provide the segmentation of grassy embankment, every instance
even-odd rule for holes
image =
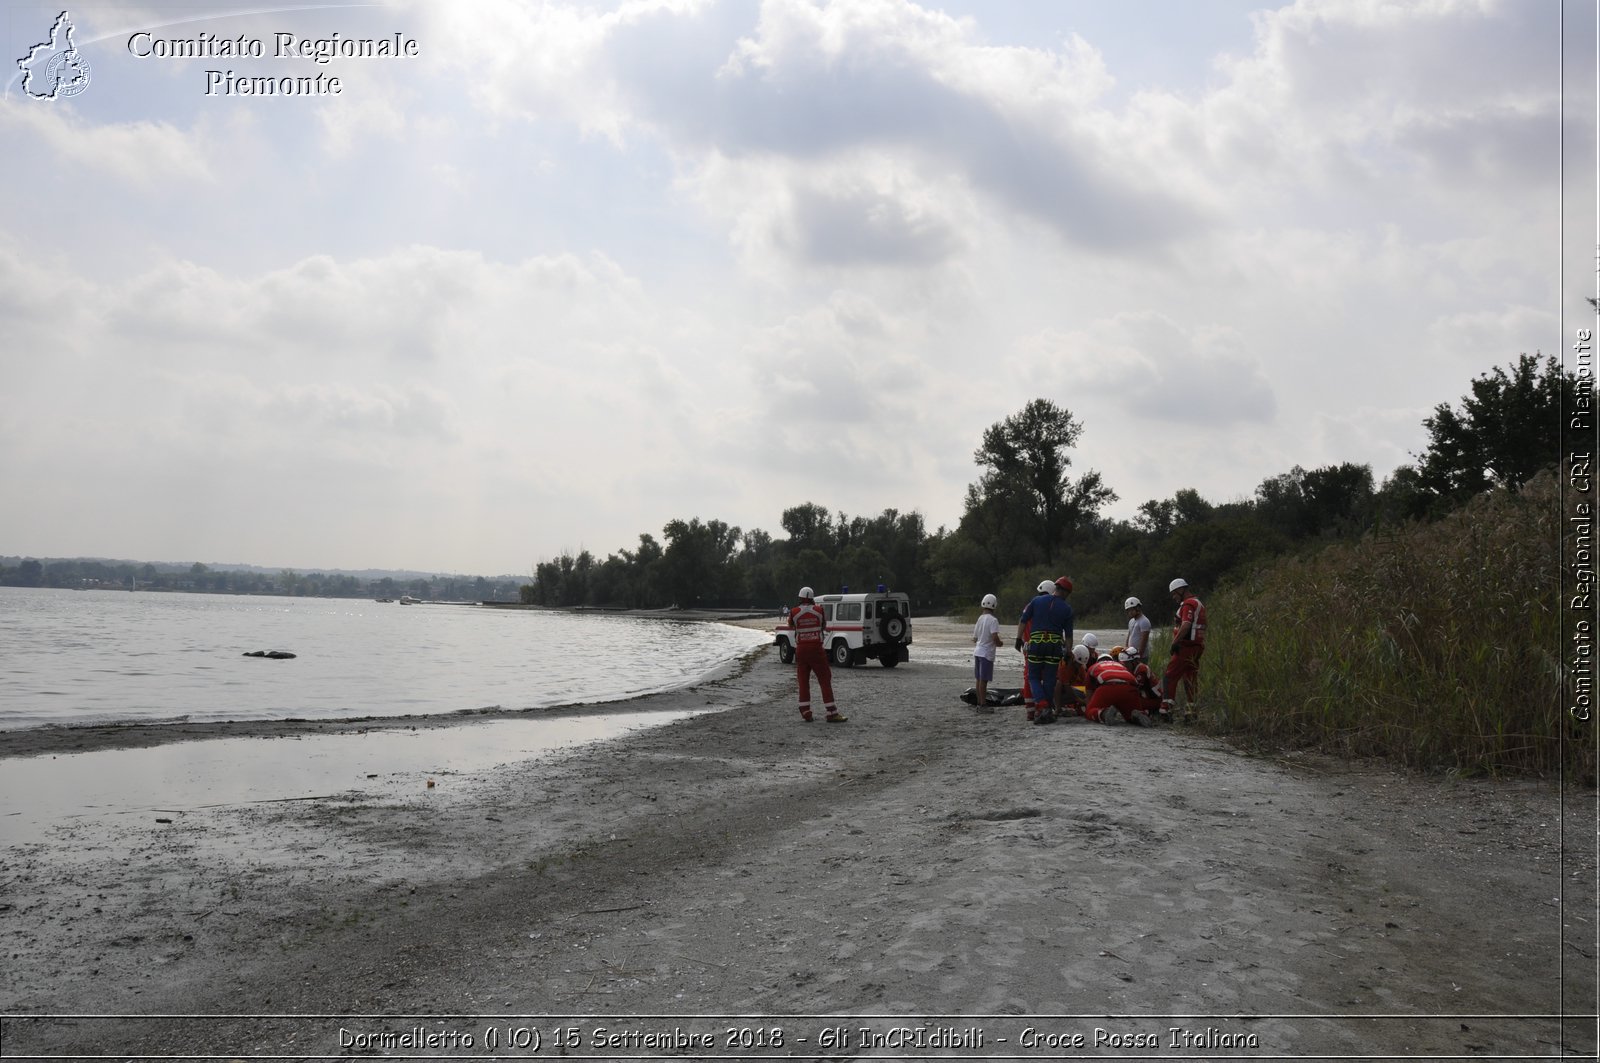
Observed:
[[[1595,726],[1572,720],[1565,712],[1560,588],[1562,523],[1556,480],[1543,475],[1520,491],[1488,494],[1437,523],[1412,525],[1274,564],[1206,597],[1210,626],[1199,704],[1202,720],[1212,730],[1254,739],[1276,748],[1315,748],[1342,755],[1383,757],[1414,767],[1470,773],[1525,773],[1592,781],[1596,766]]]

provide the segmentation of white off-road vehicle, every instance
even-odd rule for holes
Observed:
[[[850,667],[875,658],[888,669],[909,658],[909,644],[913,641],[909,598],[903,592],[820,594],[813,600],[823,608],[826,619],[825,642],[833,665],[840,667]],[[787,665],[795,659],[796,638],[785,611],[784,619],[774,631],[781,661]]]

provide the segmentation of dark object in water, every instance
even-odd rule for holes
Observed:
[[[992,706],[1022,704],[1021,688],[998,688],[990,686],[986,691],[986,704]],[[960,696],[961,700],[970,705],[976,705],[976,687],[965,690]]]
[[[276,650],[270,651],[247,651],[242,656],[272,659],[294,659],[297,655],[291,652]]]

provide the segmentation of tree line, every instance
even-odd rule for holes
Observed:
[[[1216,503],[1189,487],[1142,503],[1132,519],[1109,519],[1100,512],[1118,497],[1098,471],[1072,469],[1072,452],[1083,430],[1068,408],[1040,398],[985,431],[973,455],[978,477],[968,486],[958,527],[929,531],[919,513],[887,509],[876,516],[851,516],[808,501],[782,511],[782,538],[759,529],[744,530],[719,520],[675,519],[663,526],[661,540],[642,532],[636,546],[599,559],[587,550],[538,562],[521,600],[538,605],[637,608],[776,607],[806,583],[823,590],[869,590],[881,585],[908,592],[921,612],[969,607],[991,590],[1019,608],[1040,579],[1067,573],[1078,586],[1073,600],[1080,615],[1118,615],[1125,596],[1164,603],[1166,582],[1179,573],[1199,587],[1211,587],[1268,559],[1411,521],[1438,518],[1493,487],[1518,485],[1561,460],[1563,413],[1591,399],[1555,359],[1524,355],[1475,379],[1459,406],[1441,402],[1423,422],[1429,438],[1425,451],[1378,483],[1369,465],[1345,463],[1310,469],[1297,466],[1262,481],[1248,499]]]

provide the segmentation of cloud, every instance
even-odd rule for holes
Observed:
[[[121,181],[144,188],[173,183],[184,185],[207,184],[215,180],[209,161],[193,135],[163,121],[140,121],[96,124],[78,117],[69,108],[39,105],[28,99],[0,98],[0,135],[8,139],[17,153],[45,152],[59,165],[103,172]]]
[[[27,255],[0,236],[0,321],[6,328],[5,342],[0,344],[0,365],[7,364],[7,353],[12,358],[21,358],[27,341],[73,330],[86,299],[87,288],[63,261],[65,248],[57,246],[38,249]]]
[[[376,507],[383,492],[409,492],[433,506],[483,507],[498,499],[499,516],[533,532],[610,551],[668,520],[749,506],[746,474],[722,459],[773,450],[773,421],[755,412],[766,385],[751,381],[719,324],[666,302],[605,256],[550,255],[497,263],[478,253],[410,246],[356,260],[318,254],[269,272],[241,276],[175,259],[123,280],[96,283],[68,272],[39,286],[45,294],[63,279],[76,295],[71,316],[38,325],[49,346],[9,377],[18,409],[0,436],[14,459],[7,478],[23,493],[56,496],[67,481],[84,497],[121,497],[142,487],[140,514],[208,496],[238,508],[221,522],[237,542],[255,541],[254,526],[274,523],[268,503],[299,513],[315,498]],[[367,525],[368,515],[340,508],[342,526]],[[594,540],[595,521],[615,530],[610,540]],[[27,264],[0,254],[0,274]],[[134,537],[143,518],[129,515],[124,531]],[[340,483],[365,485],[341,498]],[[49,399],[71,393],[69,410]]]
[[[783,160],[733,160],[714,153],[681,185],[708,215],[727,223],[746,269],[757,275],[768,272],[775,261],[803,262],[816,269],[923,269],[951,261],[969,247],[978,219],[962,188],[932,181],[890,156],[842,158],[797,171]]]
[[[1309,199],[1345,209],[1452,213],[1486,187],[1503,189],[1554,172],[1533,162],[1554,135],[1555,90],[1536,77],[1548,19],[1513,3],[1295,4],[1257,15],[1254,51],[1219,63],[1215,85],[1195,98],[1139,91],[1120,109],[1107,102],[1112,76],[1094,45],[1071,34],[1053,47],[998,46],[984,42],[980,25],[900,0],[825,5],[805,0],[766,0],[748,25],[744,5],[632,3],[608,12],[548,3],[536,15],[505,13],[511,39],[533,49],[529,63],[480,69],[493,113],[565,118],[620,145],[649,139],[668,149],[688,193],[726,226],[748,267],[880,268],[952,263],[998,220],[1022,236],[1042,224],[1069,251],[1106,256],[1158,255],[1235,225],[1241,213],[1291,213]],[[1503,54],[1506,60],[1480,77],[1459,60],[1463,54]],[[485,30],[482,11],[449,21],[469,40]]]
[[[1065,334],[1050,329],[1021,341],[1022,356],[1031,364],[1045,366],[1059,393],[1085,396],[1131,420],[1160,421],[1191,426],[1269,424],[1278,410],[1278,401],[1262,362],[1248,351],[1236,329],[1218,325],[1182,327],[1159,313],[1145,311],[1118,314]]]
[[[1428,323],[1426,330],[1430,346],[1436,354],[1458,365],[1479,368],[1492,364],[1509,364],[1520,353],[1534,353],[1529,342],[1545,334],[1549,313],[1546,308],[1517,304],[1496,306],[1492,309],[1470,310],[1445,314]]]
[[[521,121],[557,120],[571,122],[585,132],[620,142],[634,121],[619,97],[617,83],[607,65],[605,51],[616,32],[660,14],[689,16],[707,6],[702,0],[628,0],[607,11],[585,4],[561,3],[526,4],[512,0],[487,0],[469,5],[422,5],[416,12],[425,22],[430,51],[436,49],[443,63],[456,71],[473,102],[498,119]]]
[[[1215,173],[1235,172],[1249,185],[1286,183],[1327,193],[1343,185],[1365,196],[1387,198],[1392,180],[1426,181],[1434,193],[1455,197],[1464,192],[1553,178],[1553,169],[1528,165],[1525,151],[1531,143],[1554,148],[1559,90],[1555,78],[1542,76],[1554,61],[1553,7],[1481,0],[1436,0],[1427,3],[1299,2],[1256,15],[1256,47],[1249,56],[1222,62],[1223,84],[1178,119],[1185,124],[1205,120],[1208,163]],[[1491,63],[1464,61],[1464,57],[1493,55]]]
[[[357,95],[333,97],[317,110],[317,119],[322,124],[324,150],[333,158],[350,158],[372,138],[396,141],[406,132],[409,123],[396,95],[403,95],[391,85],[383,95]]]
[[[1132,160],[1144,160],[1140,146],[1094,118],[1093,103],[1110,82],[1097,52],[1077,37],[1057,49],[998,48],[980,43],[974,26],[899,0],[819,6],[797,0],[768,0],[749,34],[730,40],[689,30],[725,30],[731,5],[628,4],[605,14],[545,4],[536,16],[508,16],[509,53],[520,43],[532,52],[513,68],[496,60],[474,68],[485,84],[479,103],[494,114],[531,120],[559,116],[620,143],[654,137],[666,146],[705,201],[721,202],[727,187],[764,189],[763,196],[738,198],[745,210],[729,222],[738,237],[773,228],[778,214],[790,232],[768,246],[805,265],[833,266],[844,260],[872,266],[943,257],[965,240],[945,222],[977,194],[1021,224],[1042,222],[1067,242],[1106,250],[1165,242],[1201,224],[1201,211],[1182,189]],[[449,20],[457,47],[503,16],[480,12]],[[845,229],[863,235],[842,241]]]
[[[1191,230],[1203,220],[1198,205],[1168,182],[1140,176],[1138,140],[1115,139],[1095,114],[1096,100],[1110,83],[1099,54],[1075,36],[1057,50],[989,46],[980,42],[976,27],[898,0],[821,7],[795,0],[764,3],[758,24],[718,72],[712,106],[687,110],[703,124],[665,128],[692,145],[701,139],[732,160],[782,158],[790,164],[789,184],[799,183],[808,166],[861,154],[862,145],[873,145],[873,159],[892,158],[907,172],[948,174],[946,188],[983,197],[993,210],[1046,225],[1068,244],[1110,250],[1163,242]]]

